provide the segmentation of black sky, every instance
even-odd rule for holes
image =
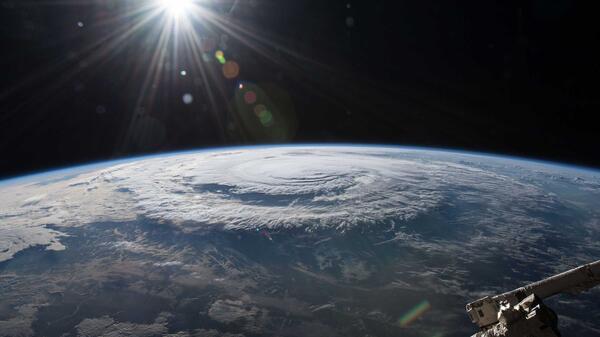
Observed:
[[[174,37],[164,48],[167,55],[160,67],[160,78],[144,88],[143,82],[152,71],[152,59],[159,36],[158,19],[112,47],[111,43],[140,17],[119,17],[145,0],[49,1],[2,1],[0,16],[2,41],[0,95],[0,177],[50,168],[131,155],[221,145],[318,142],[350,142],[406,144],[494,152],[600,167],[598,124],[594,123],[600,110],[600,55],[599,51],[600,29],[595,8],[578,1],[432,1],[240,0],[206,1],[207,9],[220,18],[225,29],[207,23],[194,26],[200,36],[212,38],[226,56],[240,65],[239,77],[229,80],[221,76],[220,65],[214,58],[202,65],[208,72],[207,79],[182,49],[178,58],[172,53],[183,48]],[[260,122],[248,107],[240,103],[240,84],[255,91],[273,113],[274,121]],[[193,96],[192,104],[185,104],[182,98],[187,92]]]

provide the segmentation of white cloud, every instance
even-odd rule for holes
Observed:
[[[15,253],[30,246],[49,244],[50,249],[63,249],[59,241],[61,233],[44,226],[51,223],[60,227],[77,226],[100,221],[129,221],[141,216],[151,219],[173,222],[186,231],[214,227],[238,230],[261,228],[301,227],[310,230],[333,228],[343,231],[360,224],[390,223],[411,219],[444,205],[473,205],[474,214],[464,213],[461,220],[481,229],[481,233],[471,233],[466,245],[478,245],[474,238],[485,242],[489,236],[509,241],[521,231],[545,225],[542,219],[530,214],[553,208],[557,205],[556,197],[546,193],[534,183],[492,168],[515,162],[456,154],[396,149],[348,147],[291,148],[281,147],[210,153],[184,154],[140,160],[41,184],[22,184],[3,186],[0,190],[0,261],[8,259]]]
[[[182,262],[178,261],[169,261],[165,262],[161,262],[152,264],[157,267],[173,267],[182,266],[183,264]]]

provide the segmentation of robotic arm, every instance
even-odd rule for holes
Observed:
[[[490,297],[486,297],[467,304],[466,310],[473,323],[480,327],[481,331],[472,337],[494,337],[499,336],[510,337],[514,336],[551,337],[560,336],[557,326],[557,315],[541,301],[544,299],[562,293],[576,294],[596,286],[600,284],[600,261],[597,261],[525,286],[506,293]]]

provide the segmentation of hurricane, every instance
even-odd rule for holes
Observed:
[[[189,153],[180,155],[142,159],[43,183],[14,184],[4,188],[8,191],[1,199],[0,231],[11,232],[1,237],[9,247],[2,252],[5,260],[19,250],[33,245],[50,244],[49,249],[60,249],[60,230],[46,228],[47,223],[62,226],[79,226],[98,221],[125,221],[142,217],[173,222],[186,231],[213,229],[242,230],[301,228],[308,231],[330,229],[342,232],[360,226],[377,226],[392,227],[446,204],[462,204],[481,205],[483,213],[469,219],[469,214],[462,215],[463,221],[475,227],[484,225],[488,228],[501,228],[507,241],[513,233],[509,231],[548,225],[542,216],[531,217],[531,210],[543,211],[558,206],[559,201],[536,185],[468,162],[468,155],[463,160],[435,158],[435,152],[417,152],[411,149],[355,147],[277,147],[260,149]]]
[[[137,331],[142,335],[215,336],[219,335],[336,336],[464,336],[473,330],[464,312],[465,303],[484,296],[499,293],[593,260],[600,254],[599,218],[600,174],[594,171],[542,162],[480,154],[394,146],[302,145],[229,148],[175,153],[98,163],[4,181],[0,186],[0,293],[17,313],[0,312],[0,331],[9,331],[9,335],[34,336],[42,324],[50,323],[56,337],[68,332],[75,336],[126,335],[127,331]],[[549,304],[561,310],[561,328],[588,334],[600,331],[588,312],[599,294],[593,293],[587,299],[567,300]],[[138,304],[141,295],[146,304],[140,317]],[[43,272],[45,282],[29,282],[38,279]]]

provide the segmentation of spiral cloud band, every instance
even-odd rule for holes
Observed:
[[[488,216],[477,216],[477,222],[501,223],[513,221],[521,215],[520,223],[535,224],[541,220],[523,215],[556,202],[533,183],[500,173],[498,169],[486,169],[486,165],[493,165],[493,158],[397,148],[365,147],[273,147],[250,149],[180,154],[141,159],[58,179],[10,184],[0,188],[0,261],[11,258],[15,253],[30,246],[47,245],[47,249],[59,250],[64,248],[60,243],[60,227],[79,226],[101,221],[130,221],[140,217],[173,223],[186,232],[212,228],[239,230],[302,228],[308,230],[331,229],[343,231],[359,226],[398,223],[415,218],[438,207],[455,203],[482,205]]]

